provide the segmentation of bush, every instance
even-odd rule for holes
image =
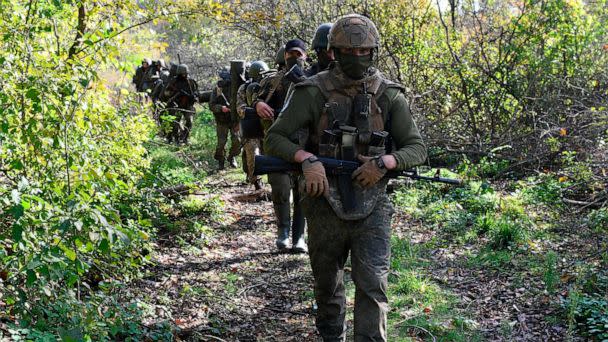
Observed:
[[[602,208],[600,209],[594,210],[589,213],[587,217],[587,223],[590,228],[595,231],[599,233],[606,232],[608,229],[608,208]]]
[[[496,249],[503,249],[523,242],[527,236],[527,229],[522,223],[505,217],[500,217],[489,230],[490,246]]]

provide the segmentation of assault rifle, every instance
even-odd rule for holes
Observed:
[[[296,163],[290,163],[280,158],[262,155],[256,155],[255,162],[254,174],[259,175],[277,172],[301,172],[301,166]],[[330,158],[318,157],[318,160],[324,165],[327,176],[347,176],[350,183],[350,175],[362,164],[359,162],[334,159]],[[386,177],[392,178],[405,177],[417,180],[423,180],[427,181],[438,182],[455,185],[462,185],[462,180],[454,179],[440,177],[438,173],[433,177],[419,175],[416,170],[394,171],[392,170],[387,172]]]

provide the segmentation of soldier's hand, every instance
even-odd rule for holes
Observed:
[[[328,182],[323,164],[319,160],[310,162],[310,159],[306,159],[302,164],[302,169],[305,180],[305,190],[308,195],[312,197],[316,197],[321,195],[328,191],[329,187]]]
[[[230,108],[229,108],[226,106],[222,106],[222,111],[223,113],[227,113],[230,112]]]
[[[274,118],[274,110],[266,103],[261,101],[256,103],[255,108],[256,111],[258,115],[259,116],[264,119],[270,119]]]
[[[356,180],[359,184],[365,188],[370,188],[375,184],[386,174],[387,170],[385,167],[380,168],[378,161],[381,157],[372,158],[367,156],[359,155],[358,158],[363,164],[352,173],[352,179]]]

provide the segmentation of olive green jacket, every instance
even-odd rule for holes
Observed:
[[[265,152],[293,163],[295,153],[302,148],[289,139],[300,128],[314,130],[319,126],[319,122],[325,102],[325,98],[317,85],[298,85],[288,98],[278,118],[270,128],[265,139]],[[427,156],[426,148],[416,125],[412,117],[406,98],[399,88],[389,86],[376,100],[384,115],[385,124],[390,112],[391,123],[389,132],[396,147],[391,153],[395,158],[397,162],[396,170],[404,170],[423,163]],[[341,72],[338,66],[328,72]],[[323,73],[313,77],[323,77]]]

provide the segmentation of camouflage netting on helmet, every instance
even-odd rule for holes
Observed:
[[[379,48],[379,33],[374,23],[369,18],[356,14],[351,14],[340,18],[332,27],[328,37],[329,41],[328,48]]]

